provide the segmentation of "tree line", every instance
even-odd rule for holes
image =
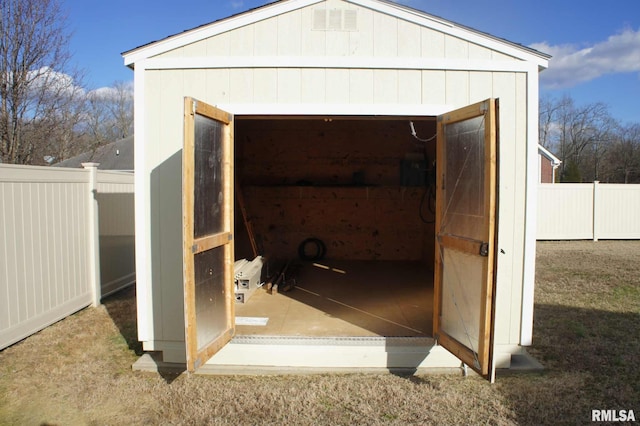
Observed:
[[[133,92],[130,84],[115,82],[111,88],[89,91],[83,85],[83,73],[71,65],[72,57],[68,50],[70,37],[65,14],[57,0],[0,0],[0,163],[44,165],[58,162],[130,135],[133,131]]]
[[[599,102],[578,106],[570,96],[566,95],[560,98],[543,97],[540,101],[539,114],[539,143],[548,149],[562,161],[557,178],[561,182],[587,182],[598,181],[610,183],[640,183],[640,123],[628,123],[624,124],[612,117],[606,104]]]

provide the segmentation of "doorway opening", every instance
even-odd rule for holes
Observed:
[[[436,117],[272,117],[236,116],[234,131],[235,159],[235,259],[252,260],[256,255],[265,257],[261,286],[250,297],[235,304],[235,318],[252,319],[248,322],[236,321],[236,336],[377,337],[432,337],[435,234],[435,201]],[[285,275],[276,292],[269,286],[269,278],[285,268]]]
[[[183,258],[187,367],[192,372],[229,343],[239,322],[235,312],[233,281],[240,282],[233,262],[242,250],[240,240],[236,251],[234,216],[241,215],[253,255],[284,259],[284,266],[271,290],[283,280],[296,254],[307,261],[306,241],[314,241],[318,249],[311,260],[323,261],[330,247],[332,255],[327,260],[356,262],[416,262],[428,268],[433,264],[433,332],[439,344],[486,378],[493,377],[491,353],[495,290],[497,178],[498,100],[490,99],[437,116],[435,135],[425,139],[418,137],[414,121],[409,121],[411,136],[420,143],[398,160],[398,125],[394,126],[378,118],[370,120],[328,117],[321,120],[304,118],[285,120],[254,118],[235,129],[240,136],[234,158],[234,117],[225,111],[185,97],[185,133],[183,155]],[[311,266],[345,275],[354,263],[338,268],[315,262]],[[359,289],[363,293],[374,294],[372,282],[384,276],[379,270]],[[358,311],[351,303],[358,291],[350,286],[344,292],[350,302],[330,301]],[[323,279],[315,292],[305,288],[306,292],[319,297],[335,279]],[[398,292],[403,292],[396,276],[381,281]],[[437,160],[430,162],[428,143],[437,139]],[[425,204],[435,218],[424,220],[423,209]],[[429,274],[420,275],[419,281],[427,285]],[[364,325],[366,321],[360,318],[349,322]],[[358,309],[365,315],[376,317],[374,313]],[[244,192],[250,192],[248,207]],[[396,322],[404,330],[413,328]],[[375,269],[370,266],[364,268],[368,273]],[[423,119],[428,126],[434,120]],[[376,337],[385,340],[394,336]],[[376,315],[387,322],[395,322]]]

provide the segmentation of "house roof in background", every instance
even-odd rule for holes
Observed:
[[[134,171],[134,135],[105,145],[98,148],[94,151],[89,151],[60,162],[53,165],[53,167],[82,168],[82,163],[92,162],[99,163],[98,169],[107,170],[111,170]]]
[[[539,143],[538,148],[538,150],[539,154],[543,156],[552,162],[555,166],[559,165],[563,162],[559,159],[548,150],[541,145]]]

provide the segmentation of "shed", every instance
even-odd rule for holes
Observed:
[[[124,64],[134,69],[138,334],[144,348],[166,363],[183,363],[190,369],[265,371],[284,369],[410,369],[469,366],[490,379],[498,368],[510,368],[532,340],[538,164],[538,73],[548,65],[548,55],[393,2],[378,0],[282,0],[124,52]],[[244,304],[235,300],[233,262],[259,254],[267,259],[263,273],[270,275],[301,254],[293,291],[271,295],[261,289]]]

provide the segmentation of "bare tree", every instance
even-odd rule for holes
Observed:
[[[88,93],[86,97],[86,106],[87,118],[83,126],[85,135],[87,136],[90,146],[94,149],[104,144],[124,138],[133,134],[133,89],[130,84],[122,82],[115,82],[112,87],[99,89]]]
[[[620,126],[616,134],[606,157],[604,166],[607,174],[607,181],[623,183],[640,183],[640,124],[637,123],[624,126]]]
[[[559,103],[555,102],[550,97],[541,97],[539,103],[539,144],[546,148],[550,148],[552,143],[554,142],[553,138],[555,127],[555,123],[560,105]]]
[[[133,87],[132,83],[127,83],[119,81],[114,83],[113,88],[113,93],[111,97],[112,103],[111,101],[110,109],[111,115],[114,121],[114,126],[119,137],[122,138],[132,135],[133,133],[134,118],[133,113],[134,104]]]
[[[561,180],[567,171],[567,167],[572,166],[571,174],[575,175],[578,170],[582,178],[588,180],[599,179],[600,163],[610,143],[612,131],[616,125],[610,114],[606,105],[602,103],[595,103],[582,106],[576,106],[572,98],[565,96],[557,101],[545,99],[540,108],[540,131],[541,143],[548,147],[552,148],[563,162],[560,169]]]
[[[53,143],[52,135],[61,132],[63,128],[72,129],[74,125],[67,120],[78,120],[78,115],[68,114],[69,110],[74,108],[82,92],[79,88],[79,72],[70,70],[69,65],[71,57],[67,49],[70,36],[66,29],[66,18],[57,0],[0,0],[0,158],[3,162],[28,164],[34,162],[34,154],[48,151],[47,147]]]

